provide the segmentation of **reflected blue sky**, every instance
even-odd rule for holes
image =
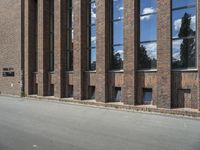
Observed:
[[[157,42],[156,44],[157,36],[157,0],[140,0],[140,44],[144,46],[146,49],[148,56],[152,59],[156,59],[157,57]],[[123,13],[124,9],[123,4],[123,0],[113,0],[113,54],[115,54],[119,53],[122,60],[124,59],[124,53],[123,40],[124,36],[123,31]],[[186,5],[186,7],[190,6],[195,5],[196,1],[197,0],[172,0],[172,7],[177,10],[172,11],[172,37],[174,38],[178,38],[178,34],[181,26],[181,20],[185,13],[191,14],[191,29],[195,31],[196,29],[196,8],[191,8],[179,9],[179,7],[184,8]],[[91,0],[91,7],[90,11],[91,15],[90,22],[90,49],[91,47],[90,58],[91,58],[90,63],[92,64],[96,63],[96,0]],[[172,47],[173,45],[173,56],[177,58],[178,59],[180,59],[180,45],[182,41],[183,40],[178,40],[173,42]]]
[[[113,23],[113,45],[122,44],[123,44],[123,21],[117,21]]]
[[[123,4],[123,0],[113,0],[113,18],[114,20],[119,19],[123,19],[123,11],[124,9]]]
[[[186,6],[195,5],[196,4],[196,0],[172,0],[172,8],[185,7]]]
[[[123,43],[124,38],[123,27],[123,17],[124,17],[123,13],[124,11],[123,0],[113,0],[113,57],[118,57],[118,56],[122,59],[120,60],[124,60],[124,49],[123,45],[124,41]],[[115,60],[114,58],[113,60]],[[118,69],[120,69],[119,67]]]
[[[149,15],[149,16],[145,18],[147,19],[143,19],[141,16],[140,23],[140,40],[141,42],[148,41],[155,41],[157,38],[157,15]]]
[[[185,14],[186,13],[190,15],[191,15],[191,17],[190,28],[194,31],[196,31],[196,9],[195,4],[196,6],[196,0],[173,0],[172,7],[174,10],[172,12],[172,36],[174,40],[172,42],[172,49],[173,61],[181,61],[181,44],[183,43],[183,39],[176,39],[179,38],[178,34],[179,34],[182,22],[182,19]],[[193,5],[194,5],[194,7],[190,7]]]
[[[157,7],[157,3],[156,0],[140,0],[140,14],[142,15],[151,13],[156,12]]]
[[[172,34],[173,38],[178,38],[178,34],[180,30],[182,18],[183,17],[185,13],[190,14],[191,14],[191,24],[190,26],[195,32],[196,28],[196,8],[186,8],[188,9],[183,9],[177,10],[172,12],[172,26],[173,24],[172,30]]]
[[[156,41],[157,39],[157,0],[140,0],[140,47],[144,47],[146,51],[146,53],[151,60],[156,60],[157,58],[157,45]],[[146,68],[147,64],[145,66],[145,64],[139,69],[152,69],[150,68]],[[142,59],[148,59],[146,57],[140,58],[139,59],[140,62],[145,61]],[[151,66],[152,68],[156,66]],[[139,50],[141,50],[140,48]],[[151,63],[150,61],[149,63]]]
[[[89,26],[90,30],[89,28],[90,32],[90,38],[89,53],[89,70],[96,70],[96,0],[91,0],[90,3],[90,21]]]

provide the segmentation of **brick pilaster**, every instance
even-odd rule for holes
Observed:
[[[136,84],[135,80],[136,62],[136,55],[138,39],[138,33],[139,29],[138,26],[139,20],[138,18],[139,12],[137,8],[138,4],[138,1],[134,0],[125,0],[124,3],[124,93],[123,91],[124,97],[124,103],[127,104],[135,104],[136,99]]]
[[[74,0],[73,2],[74,20],[74,48],[73,52],[74,58],[74,74],[73,78],[74,86],[74,98],[77,99],[82,100],[80,99],[85,99],[85,93],[86,95],[85,86],[85,77],[84,79],[85,74],[87,61],[86,62],[87,50],[87,7],[87,1],[85,0]]]
[[[157,53],[158,57],[157,64],[158,73],[157,71],[158,77],[158,84],[157,88],[158,92],[158,101],[157,106],[160,108],[171,108],[171,0],[157,0],[158,11],[157,26]]]
[[[66,36],[67,38],[66,31],[66,26],[67,28],[66,21],[66,17],[67,19],[66,12],[67,8],[66,6],[67,4],[66,0],[54,0],[54,55],[55,75],[55,83],[54,96],[57,97],[61,98],[64,97],[65,85],[64,75],[65,71],[65,66],[66,52],[65,54],[66,48]]]
[[[96,100],[101,102],[105,102],[108,101],[108,81],[109,57],[109,53],[110,47],[109,43],[110,39],[110,16],[109,18],[110,10],[110,0],[96,0],[97,12],[97,27],[96,31],[97,39],[97,50],[96,54],[97,56],[97,60],[96,65],[97,63],[96,72]]]
[[[47,55],[49,38],[48,37],[48,9],[47,0],[38,0],[38,38],[37,42],[38,56],[38,93],[39,96],[45,96],[47,95],[48,85],[48,76]]]

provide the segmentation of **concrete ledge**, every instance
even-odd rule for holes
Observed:
[[[157,108],[154,106],[149,106],[147,105],[141,106],[125,105],[121,103],[103,103],[97,102],[94,100],[85,100],[79,101],[81,100],[75,100],[72,98],[63,98],[61,99],[53,97],[43,97],[32,95],[24,98],[26,99],[31,98],[35,100],[47,100],[60,102],[64,102],[72,104],[77,104],[89,106],[96,107],[107,108],[120,110],[136,112],[143,112],[156,113],[168,115],[179,116],[192,117],[200,119],[200,111],[191,109],[163,109]]]

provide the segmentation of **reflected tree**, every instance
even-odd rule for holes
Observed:
[[[138,63],[139,61],[139,68],[146,69],[156,68],[156,64],[157,62],[155,58],[152,58],[148,56],[146,47],[142,45],[140,47],[139,53],[138,57],[139,59]]]
[[[113,69],[115,69],[123,68],[123,61],[121,57],[120,53],[115,53],[117,54],[113,54],[113,60],[112,61],[113,65],[112,63]]]
[[[92,63],[91,61],[90,70],[96,70],[96,61],[93,61]]]
[[[175,57],[174,60],[174,67],[177,68],[185,68],[194,67],[196,63],[196,56],[195,45],[195,41],[194,37],[196,33],[192,30],[191,25],[191,14],[185,13],[183,17],[182,16],[182,21],[180,30],[178,36],[180,39],[184,39],[183,40],[180,46],[180,60],[175,60]]]

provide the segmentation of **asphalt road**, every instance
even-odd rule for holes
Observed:
[[[0,150],[200,150],[200,120],[172,117],[141,113],[127,112],[82,106],[74,105],[63,103],[44,101],[25,100],[20,98],[0,97]]]

